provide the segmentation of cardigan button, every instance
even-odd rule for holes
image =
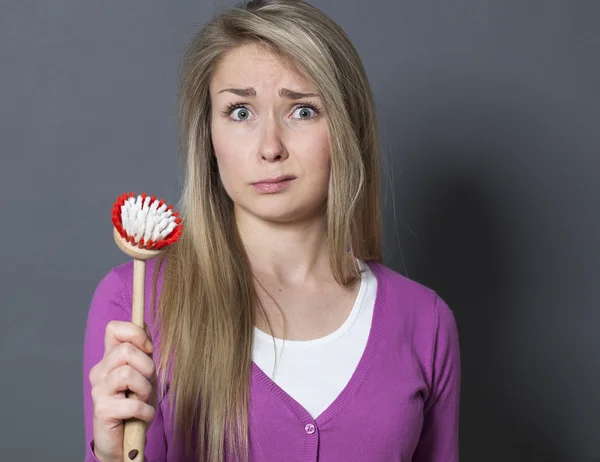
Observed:
[[[312,424],[306,424],[304,428],[306,433],[309,434],[313,434],[315,431],[315,426]]]

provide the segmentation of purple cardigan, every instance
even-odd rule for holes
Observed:
[[[434,291],[395,272],[382,264],[369,262],[378,284],[372,325],[365,351],[347,386],[327,409],[315,419],[253,363],[250,382],[251,402],[249,411],[250,425],[250,458],[252,462],[308,461],[333,462],[458,462],[458,434],[460,386],[460,356],[457,326],[452,312],[444,301]],[[93,454],[93,407],[89,374],[91,367],[102,359],[105,327],[110,319],[130,320],[133,268],[131,261],[110,270],[99,283],[92,298],[85,332],[83,381],[86,448],[85,462],[98,461]],[[160,401],[154,421],[147,433],[146,457],[149,462],[183,462],[182,449],[175,441],[167,398]],[[147,262],[145,307],[147,321],[154,262],[154,258]],[[149,325],[153,338],[157,335],[156,326]]]

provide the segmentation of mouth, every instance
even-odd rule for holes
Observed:
[[[296,177],[292,175],[283,175],[278,177],[272,178],[266,178],[252,184],[257,191],[264,193],[270,194],[279,192],[283,190],[289,186]]]
[[[296,178],[295,176],[291,175],[283,175],[278,177],[272,178],[268,178],[264,179],[252,184],[268,184],[279,183],[279,182],[291,180]]]

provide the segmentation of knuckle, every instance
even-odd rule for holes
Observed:
[[[117,323],[117,321],[115,320],[111,320],[107,323],[106,328],[106,332],[109,333],[113,333],[115,330]]]
[[[96,380],[97,369],[97,365],[94,365],[90,370],[88,376],[88,378],[90,382],[92,385],[95,384]]]
[[[135,348],[132,344],[128,342],[125,342],[120,345],[120,351],[123,357],[126,358],[130,358],[135,352]]]
[[[101,399],[96,402],[95,403],[94,410],[94,414],[97,418],[104,419],[108,417],[110,412],[110,408],[106,400]]]
[[[94,386],[91,390],[91,396],[94,402],[98,401],[98,397],[99,397],[98,393],[98,388]]]
[[[127,381],[132,378],[133,372],[133,368],[129,365],[124,365],[119,368],[119,375],[121,380],[123,381]]]

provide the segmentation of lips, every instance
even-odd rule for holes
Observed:
[[[292,175],[283,175],[273,178],[266,178],[252,184],[256,190],[260,192],[269,194],[279,192],[283,190],[289,186],[293,181],[296,177]]]
[[[252,184],[259,184],[278,183],[284,181],[295,179],[296,178],[292,175],[283,175],[278,177],[272,178],[267,178]]]

